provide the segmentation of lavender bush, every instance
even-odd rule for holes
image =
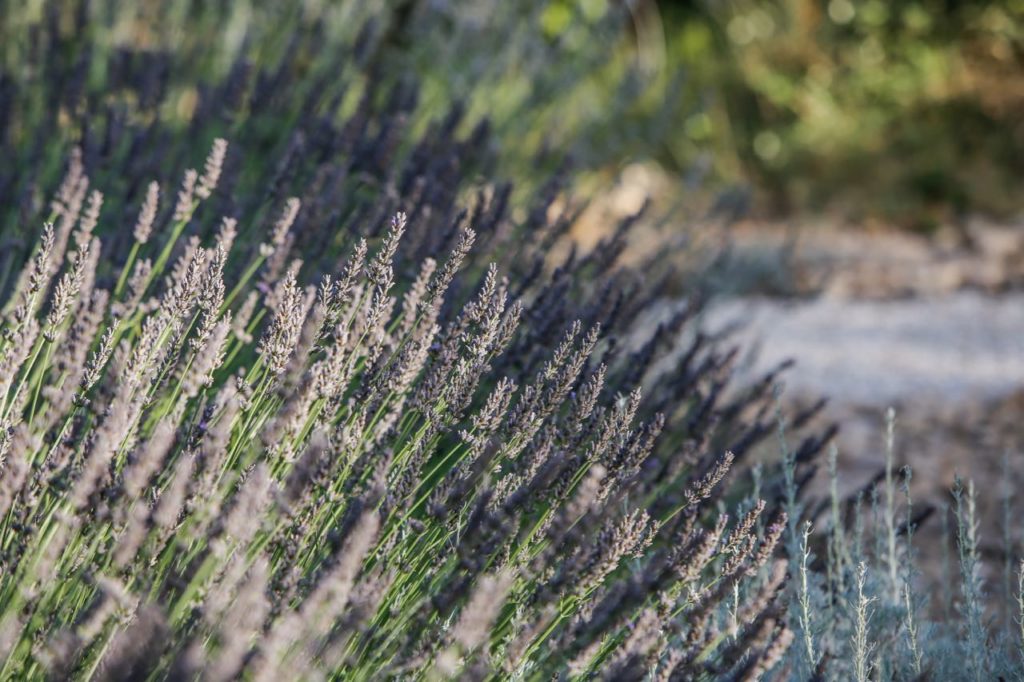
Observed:
[[[23,89],[16,76],[6,80],[4,146],[19,163],[4,174],[4,313],[0,509],[0,676],[24,679],[498,677],[604,674],[628,679],[655,665],[666,676],[712,671],[749,676],[776,664],[789,634],[776,599],[782,578],[772,557],[785,517],[778,507],[737,492],[728,503],[732,516],[718,509],[730,466],[771,430],[769,383],[725,397],[733,356],[695,333],[670,374],[652,375],[699,307],[698,300],[638,341],[634,321],[661,296],[656,263],[643,275],[617,265],[632,218],[592,253],[550,257],[577,212],[560,173],[541,173],[521,199],[507,182],[483,182],[478,174],[497,163],[485,121],[466,128],[460,105],[416,131],[417,88],[407,81],[349,81],[363,92],[350,101],[323,69],[298,78],[311,48],[303,43],[255,73],[242,61],[200,92],[196,106],[176,121],[161,122],[160,108],[178,95],[164,70],[175,60],[116,52],[99,61],[75,44],[36,56],[52,87]],[[744,624],[724,639],[716,621],[728,595],[743,585]],[[201,164],[193,142],[223,131],[241,142],[214,137]],[[57,20],[39,29],[54,47],[63,44]],[[95,67],[109,74],[101,91],[85,76]],[[360,65],[358,44],[346,59]]]
[[[617,242],[547,273],[542,252],[558,220],[526,241],[525,251],[537,250],[531,277],[512,281],[491,264],[479,276],[467,275],[488,244],[501,244],[505,223],[493,199],[483,199],[442,234],[431,234],[429,195],[392,216],[373,245],[358,237],[336,270],[307,285],[293,230],[307,202],[290,197],[251,256],[236,263],[238,220],[224,216],[208,241],[190,232],[199,207],[216,195],[231,149],[218,138],[200,171],[187,170],[175,194],[150,183],[131,231],[134,240],[123,263],[107,258],[99,232],[105,196],[90,186],[78,153],[74,152],[31,257],[19,274],[6,311],[3,353],[3,616],[0,632],[6,674],[121,678],[132,675],[274,679],[337,674],[349,678],[394,675],[538,676],[563,671],[636,675],[670,649],[663,672],[735,668],[746,673],[774,664],[787,634],[774,602],[781,577],[770,565],[785,516],[760,502],[742,502],[735,522],[708,507],[731,464],[765,429],[759,421],[732,434],[715,424],[757,402],[764,390],[719,405],[727,361],[695,340],[673,381],[649,381],[649,408],[635,385],[659,354],[660,337],[682,325],[684,314],[635,353],[620,351],[611,336],[651,294],[638,285],[629,298],[614,265]],[[712,624],[716,607],[740,584],[749,590],[742,634],[725,641]],[[413,249],[424,256],[405,283],[397,275]],[[683,424],[666,439],[666,414]],[[582,272],[593,291],[573,294]],[[716,437],[730,439],[731,453],[711,444]]]

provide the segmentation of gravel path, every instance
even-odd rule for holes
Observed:
[[[992,295],[963,291],[934,298],[921,298],[893,301],[855,301],[824,297],[812,301],[788,302],[766,299],[747,299],[723,302],[708,312],[708,327],[713,330],[731,322],[745,322],[736,338],[746,347],[757,346],[751,371],[760,373],[791,357],[798,362],[786,375],[787,392],[829,396],[834,400],[849,404],[877,406],[908,401],[938,405],[999,398],[1024,387],[1024,294]]]

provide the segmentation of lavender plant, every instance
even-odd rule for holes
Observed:
[[[659,355],[658,335],[635,353],[622,352],[609,334],[631,316],[613,256],[617,242],[546,273],[539,252],[532,280],[515,283],[492,265],[472,276],[475,242],[500,244],[502,217],[485,198],[442,235],[432,235],[429,202],[395,213],[378,239],[356,239],[338,269],[306,285],[294,231],[307,202],[289,198],[250,259],[237,262],[238,220],[224,216],[208,240],[199,235],[198,210],[216,195],[232,150],[218,138],[200,172],[186,171],[176,193],[150,184],[131,231],[135,240],[122,263],[108,257],[100,235],[105,197],[89,185],[79,154],[73,152],[31,258],[23,265],[7,307],[3,351],[2,589],[0,627],[4,676],[249,678],[403,676],[535,677],[560,672],[635,676],[655,667],[664,675],[766,668],[788,636],[774,599],[780,581],[770,563],[785,517],[762,502],[741,504],[735,523],[711,508],[730,466],[766,426],[749,427],[731,435],[713,424],[721,414],[742,412],[763,390],[718,406],[727,360],[696,342],[676,374],[690,385],[651,380],[646,392],[664,413],[642,410],[641,389],[630,386]],[[742,616],[730,637],[721,636],[716,610],[737,589]],[[413,244],[425,256],[407,283],[398,274]],[[685,421],[683,445],[662,434],[668,414]],[[540,251],[558,220],[541,229],[530,246]],[[596,289],[572,295],[580,271]],[[727,436],[731,453],[711,444]]]
[[[948,509],[912,503],[910,492],[911,468],[895,471],[895,413],[890,409],[886,417],[884,466],[868,485],[844,499],[838,493],[838,451],[833,447],[829,455],[830,493],[823,501],[804,494],[796,513],[814,520],[817,532],[810,532],[810,521],[796,537],[799,586],[787,600],[788,622],[796,634],[813,635],[814,657],[808,656],[809,646],[792,646],[776,670],[792,670],[800,679],[859,679],[928,680],[1017,679],[1024,673],[1024,643],[1019,632],[1020,582],[990,577],[1021,556],[1017,531],[1003,532],[1001,546],[988,548],[999,560],[986,562],[981,553],[981,532],[973,483],[955,480]],[[924,542],[941,542],[954,558],[955,566],[940,576],[919,563],[918,553]],[[938,513],[942,527],[953,531],[923,539],[916,531]],[[1008,489],[1002,501],[1003,514],[1011,514],[1015,505]]]
[[[693,332],[682,355],[671,355],[700,306],[699,295],[652,333],[638,334],[636,320],[662,296],[661,265],[631,272],[618,264],[632,218],[594,251],[551,257],[578,210],[561,173],[541,172],[517,194],[509,182],[481,180],[481,173],[500,167],[485,120],[469,126],[457,101],[440,119],[424,118],[414,82],[380,78],[360,43],[299,41],[257,69],[241,55],[218,81],[181,91],[182,56],[106,50],[66,31],[56,10],[37,29],[53,49],[28,56],[26,65],[47,75],[43,89],[23,73],[5,72],[3,148],[15,160],[1,181],[4,240],[0,408],[0,677],[76,679],[540,678],[556,674],[632,678],[655,669],[663,678],[712,673],[754,678],[777,663],[790,638],[777,597],[783,577],[772,555],[785,523],[778,505],[726,490],[729,471],[772,428],[766,405],[771,382],[726,394],[734,353]],[[307,67],[309,56],[327,44],[346,56]]]

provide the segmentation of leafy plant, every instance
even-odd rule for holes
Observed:
[[[919,229],[961,223],[968,213],[983,212],[1006,219],[1019,211],[1020,153],[1024,139],[1014,112],[1019,109],[1021,88],[1022,5],[1014,0],[970,0],[952,3],[939,0],[797,0],[701,2],[657,2],[664,27],[666,72],[687,74],[681,92],[665,87],[666,96],[680,101],[673,127],[651,146],[665,164],[687,171],[694,159],[704,158],[725,181],[747,180],[758,192],[761,208],[782,215],[795,211],[837,211],[854,220],[881,220]],[[700,97],[706,106],[685,110],[686,104]]]

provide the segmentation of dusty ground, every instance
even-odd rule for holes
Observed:
[[[993,226],[977,220],[955,238],[928,239],[906,234],[805,226],[797,230],[739,228],[732,237],[740,262],[744,252],[774,253],[792,274],[794,293],[769,298],[749,293],[721,300],[710,312],[708,322],[712,327],[736,320],[745,322],[737,338],[753,354],[749,377],[790,357],[798,362],[786,377],[787,393],[794,400],[827,395],[831,401],[828,415],[843,424],[839,442],[847,471],[863,475],[879,462],[883,412],[890,405],[900,414],[900,458],[912,465],[928,496],[943,500],[955,474],[978,477],[983,484],[1006,450],[1014,458],[1024,418],[1024,298],[1024,226]]]
[[[831,399],[823,418],[838,422],[842,490],[855,490],[871,479],[884,462],[884,412],[889,405],[897,409],[896,460],[913,468],[913,498],[941,510],[951,503],[950,490],[956,476],[973,480],[977,488],[981,545],[987,560],[990,594],[1001,594],[1004,548],[1003,499],[1010,499],[1013,524],[1024,509],[1015,492],[1024,484],[1024,296],[1022,289],[1024,226],[993,226],[978,222],[953,243],[899,234],[841,230],[788,233],[778,230],[741,232],[734,242],[738,250],[755,249],[764,263],[774,245],[777,261],[788,264],[790,293],[768,297],[747,293],[722,300],[709,311],[707,322],[712,328],[738,320],[744,322],[736,340],[751,351],[746,376],[753,377],[791,357],[798,363],[785,378],[787,400],[801,404],[822,395]],[[936,513],[917,535],[921,564],[934,589],[944,581],[941,520]],[[1018,555],[1022,538],[1012,537]]]
[[[1024,432],[1024,293],[988,295],[973,291],[957,291],[944,296],[895,300],[853,300],[823,297],[805,301],[747,298],[723,302],[710,311],[707,323],[711,329],[739,319],[745,324],[735,337],[752,355],[742,374],[752,379],[791,357],[798,362],[785,376],[785,396],[793,402],[808,402],[818,395],[830,397],[825,417],[842,425],[838,441],[845,488],[856,488],[875,472],[883,460],[884,411],[891,405],[898,412],[897,457],[900,463],[913,466],[916,493],[939,505],[946,501],[955,476],[974,478],[988,492],[1000,476],[1003,452],[1018,459],[1017,444]]]
[[[730,320],[746,325],[737,337],[743,346],[757,350],[753,371],[759,374],[789,357],[799,360],[786,381],[794,392],[827,395],[846,403],[864,405],[914,404],[931,409],[1004,397],[1024,386],[1024,293],[988,295],[974,291],[958,291],[945,295],[893,300],[851,300],[825,296],[803,302],[749,297],[722,302],[713,309],[707,324],[713,329]]]

